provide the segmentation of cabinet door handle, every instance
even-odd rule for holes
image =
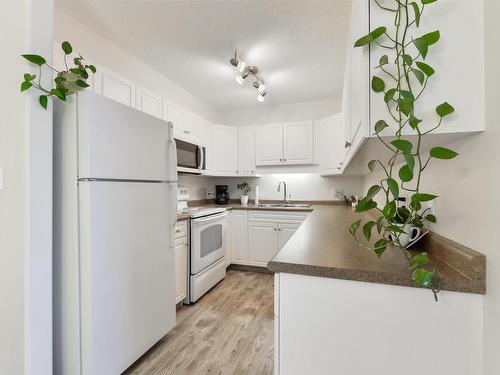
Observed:
[[[351,145],[351,142],[346,141],[345,144],[345,148],[347,148],[351,147],[352,143]]]

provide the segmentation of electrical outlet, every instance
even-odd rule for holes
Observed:
[[[206,193],[206,199],[215,199],[215,195],[214,191],[208,190],[207,188]]]

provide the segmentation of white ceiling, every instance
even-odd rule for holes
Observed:
[[[351,0],[310,0],[294,1],[234,0],[230,1],[208,0],[189,1],[133,0],[57,0],[56,5],[101,35],[136,57],[218,110],[244,108],[262,105],[279,105],[287,103],[316,100],[341,96]],[[237,47],[241,57],[248,63],[259,67],[268,90],[265,104],[257,103],[257,92],[248,81],[242,87],[235,82],[236,71],[228,62],[234,51]]]

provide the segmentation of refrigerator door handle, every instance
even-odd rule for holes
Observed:
[[[167,157],[170,161],[169,166],[169,173],[172,175],[168,177],[168,180],[173,181],[177,181],[177,150],[176,143],[174,137],[174,131],[172,122],[168,122],[169,130],[168,140],[167,145]]]
[[[170,245],[171,249],[175,249],[175,227],[177,223],[177,183],[170,183],[169,185],[169,189],[170,199],[169,199],[171,207],[171,217],[172,223],[171,221],[170,236]]]

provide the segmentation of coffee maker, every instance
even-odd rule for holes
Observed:
[[[217,185],[215,186],[216,198],[216,204],[227,204],[229,203],[229,199],[228,186],[226,185]]]

